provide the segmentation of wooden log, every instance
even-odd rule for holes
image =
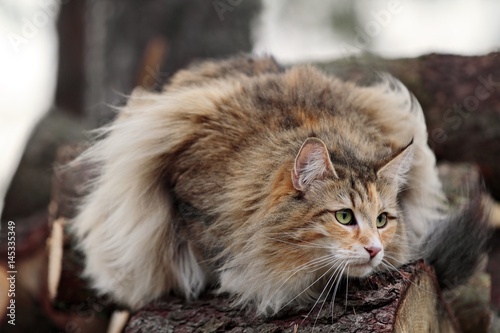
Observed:
[[[396,271],[375,275],[363,280],[350,281],[347,289],[340,290],[333,304],[329,299],[320,302],[308,309],[298,311],[293,309],[285,310],[276,317],[268,318],[257,316],[250,310],[242,310],[231,306],[231,299],[227,297],[218,297],[208,294],[193,302],[188,302],[172,297],[157,301],[137,312],[130,320],[125,330],[126,333],[159,332],[312,332],[459,332],[458,327],[445,302],[441,299],[434,272],[421,261],[403,267]]]
[[[493,314],[490,308],[490,298],[491,279],[489,274],[483,273],[479,273],[472,277],[470,281],[465,285],[459,287],[449,292],[444,293],[444,297],[447,303],[455,314],[459,325],[463,333],[491,332],[490,328]]]

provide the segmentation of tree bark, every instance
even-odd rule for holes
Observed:
[[[291,309],[286,310],[277,317],[265,318],[256,315],[250,310],[243,310],[232,307],[230,297],[217,297],[207,294],[195,301],[188,302],[172,297],[154,303],[137,312],[130,320],[125,330],[125,333],[159,332],[323,332],[458,332],[454,318],[441,298],[432,269],[420,261],[403,267],[396,271],[388,272],[357,281],[350,281],[347,290],[339,290],[334,304],[329,300],[319,302],[310,308],[298,311]]]

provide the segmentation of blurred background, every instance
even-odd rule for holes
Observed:
[[[0,208],[4,232],[5,221],[13,220],[26,226],[26,249],[18,250],[30,253],[29,247],[41,246],[46,237],[47,207],[50,201],[52,169],[57,149],[62,144],[78,142],[89,137],[88,131],[110,121],[115,114],[114,107],[122,106],[135,85],[158,91],[175,71],[198,59],[217,58],[244,52],[273,55],[283,63],[308,62],[328,62],[356,57],[378,56],[386,59],[413,58],[432,53],[478,56],[498,51],[500,46],[500,1],[488,0],[261,0],[0,0]],[[41,282],[35,277],[25,276],[27,302]],[[38,327],[40,332],[55,331],[53,320]],[[30,312],[29,316],[35,322],[45,315]],[[30,321],[24,317],[18,331]],[[37,227],[41,230],[38,236],[32,236]]]

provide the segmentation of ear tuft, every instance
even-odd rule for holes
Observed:
[[[323,141],[317,138],[308,138],[302,145],[296,157],[294,167],[292,171],[292,181],[295,189],[299,191],[303,191],[315,180],[320,180],[330,176],[338,177],[331,162],[329,153],[325,144]]]
[[[411,168],[413,161],[414,153],[413,142],[413,138],[410,143],[406,146],[390,155],[382,160],[377,169],[377,176],[380,178],[386,179],[397,182],[398,187],[406,183],[407,174]]]

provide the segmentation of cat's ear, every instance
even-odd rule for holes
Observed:
[[[331,162],[329,153],[325,144],[323,141],[317,138],[308,138],[302,145],[296,157],[294,167],[292,171],[292,181],[295,189],[301,191],[305,190],[312,181],[323,179],[330,176],[338,177]]]
[[[406,182],[407,173],[411,168],[413,161],[414,151],[413,138],[410,143],[406,146],[390,155],[386,158],[382,160],[377,169],[377,177],[394,181],[400,186]]]

